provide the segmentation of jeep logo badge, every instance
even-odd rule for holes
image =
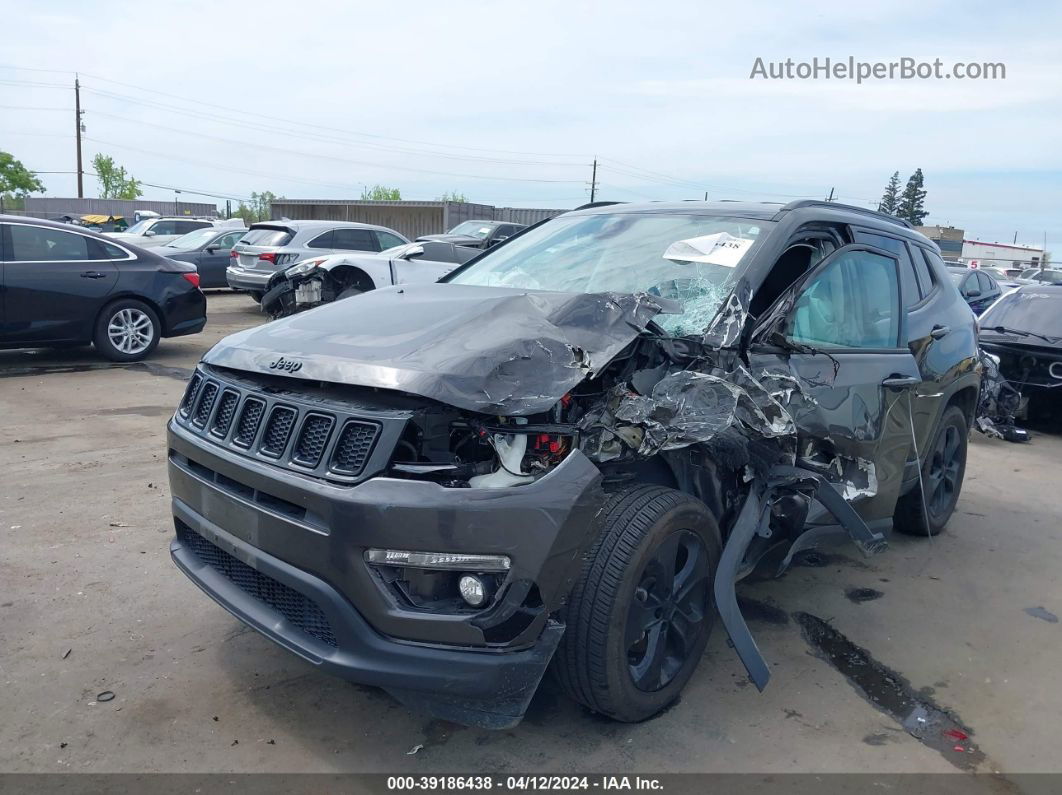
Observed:
[[[302,363],[297,361],[285,359],[282,355],[281,357],[273,361],[269,365],[270,369],[285,371],[289,373],[294,373],[300,370],[302,366]]]

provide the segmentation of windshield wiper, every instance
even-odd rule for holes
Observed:
[[[1000,325],[988,327],[982,327],[982,330],[989,331],[993,331],[1002,334],[1011,334],[1024,337],[1037,337],[1051,343],[1059,342],[1059,338],[1049,336],[1035,332],[1016,329]]]

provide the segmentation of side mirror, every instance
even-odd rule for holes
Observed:
[[[156,235],[155,231],[149,229],[149,230],[145,231],[144,236],[147,237],[152,237]]]
[[[966,293],[966,298],[976,298],[982,295],[981,291],[978,289],[969,289]]]
[[[410,260],[416,257],[422,256],[424,253],[424,249],[422,245],[417,245],[407,250],[403,257],[405,260]]]
[[[490,245],[496,245],[508,239],[509,236],[498,236],[491,241]]]

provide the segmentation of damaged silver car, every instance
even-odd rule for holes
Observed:
[[[801,201],[788,204],[696,203],[607,206],[573,211],[542,224],[450,273],[439,283],[390,286],[228,337],[204,356],[169,427],[169,464],[176,534],[170,549],[177,564],[200,588],[249,625],[325,671],[386,690],[409,706],[461,723],[500,728],[518,723],[549,665],[571,696],[595,711],[622,721],[643,721],[674,701],[695,670],[718,615],[753,683],[765,688],[771,673],[740,612],[734,585],[760,564],[782,573],[796,554],[833,535],[847,536],[867,556],[885,549],[891,529],[930,536],[944,529],[959,497],[981,378],[974,321],[932,242],[896,218],[834,203]]]

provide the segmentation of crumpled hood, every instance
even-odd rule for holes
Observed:
[[[584,379],[598,372],[641,332],[663,306],[649,296],[610,293],[582,294],[429,283],[380,289],[232,335],[214,346],[203,359],[208,364],[309,380],[390,389],[419,395],[461,408],[489,414],[520,415],[544,412]]]

